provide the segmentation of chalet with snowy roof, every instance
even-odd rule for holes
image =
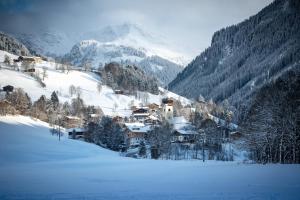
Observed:
[[[160,106],[159,105],[155,103],[152,103],[148,105],[149,109],[150,110],[148,111],[153,113],[159,110]]]
[[[195,127],[182,116],[180,117],[174,117],[172,121],[170,121],[174,128],[172,140],[173,143],[186,143],[190,144],[194,143],[199,135],[199,133],[197,132]]]
[[[174,130],[172,140],[173,143],[187,143],[192,144],[196,142],[194,141],[196,141],[199,134],[195,130],[191,130],[179,129],[178,130]]]
[[[83,120],[80,118],[76,116],[66,116],[63,121],[64,121],[64,127],[67,128],[72,128],[81,127],[83,124]]]
[[[144,121],[145,124],[148,125],[153,125],[151,126],[160,125],[161,124],[161,120],[157,117],[159,116],[149,115]]]
[[[140,122],[144,122],[149,116],[150,115],[149,112],[149,108],[147,107],[143,107],[135,109],[132,113],[132,115],[136,120]]]
[[[134,147],[140,145],[140,143],[145,141],[145,136],[150,130],[150,126],[146,126],[145,124],[137,122],[133,123],[125,123],[126,130],[125,133],[125,142],[128,147]]]
[[[19,62],[22,61],[20,62],[25,62],[29,64],[33,64],[42,62],[42,58],[41,57],[33,56],[19,56],[17,60],[15,61]]]

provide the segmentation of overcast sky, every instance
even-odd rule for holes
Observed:
[[[255,14],[268,4],[273,0],[48,0],[0,0],[0,30],[11,32],[20,32],[37,31],[43,29],[55,29],[61,31],[83,32],[96,29],[109,24],[120,24],[126,22],[136,23],[164,36],[170,40],[182,45],[192,56],[196,55],[210,45],[212,34],[219,29],[242,21],[250,16]]]

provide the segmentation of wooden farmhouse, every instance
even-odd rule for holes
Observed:
[[[65,128],[69,128],[67,129],[71,128],[82,127],[83,123],[83,120],[81,118],[74,116],[66,116],[64,119]]]
[[[132,116],[138,121],[142,123],[148,118],[150,114],[149,113],[149,108],[147,107],[143,107],[135,109],[132,113]]]
[[[34,64],[42,62],[42,58],[41,57],[31,56],[19,56],[17,60],[15,61],[19,62],[22,61],[20,62],[25,62],[29,64]]]

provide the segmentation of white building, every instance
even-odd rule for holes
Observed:
[[[173,108],[173,100],[169,98],[166,98],[162,100],[163,107],[162,110],[163,108],[162,112],[163,116],[165,119],[171,121],[169,120],[173,120],[174,111]]]
[[[125,136],[125,141],[127,146],[136,146],[140,145],[140,143],[145,141],[145,135],[149,130],[150,132],[150,126],[147,126],[143,123],[136,122],[134,123],[125,123],[125,125],[127,129]]]

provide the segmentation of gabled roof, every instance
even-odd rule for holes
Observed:
[[[171,123],[173,124],[175,132],[177,132],[184,135],[185,133],[185,135],[198,134],[198,132],[196,131],[194,126],[182,116],[178,117],[174,117]]]
[[[149,113],[133,113],[133,116],[149,116]]]
[[[146,132],[150,131],[150,126],[146,126],[145,124],[137,122],[133,122],[135,123],[125,123],[126,128],[132,132],[142,133],[146,133]]]
[[[80,120],[80,118],[76,116],[66,116],[67,120],[68,119]]]
[[[175,130],[175,132],[177,132],[183,135],[194,135],[198,134],[198,132],[193,130],[188,130],[178,129],[180,130]]]

